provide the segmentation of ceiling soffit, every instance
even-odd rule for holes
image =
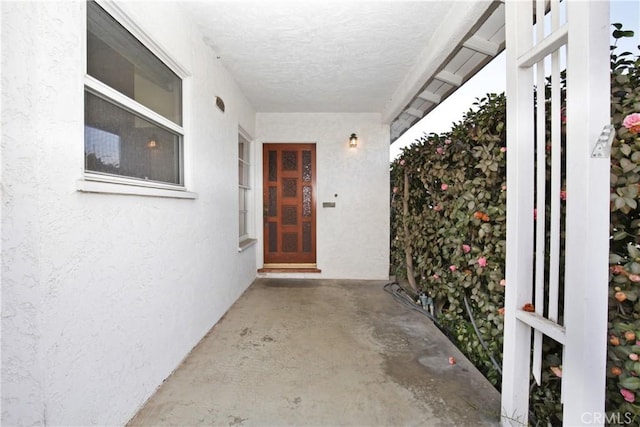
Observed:
[[[202,32],[204,41],[214,52],[217,59],[230,71],[238,85],[257,112],[381,112],[383,121],[391,125],[391,137],[393,141],[450,95],[504,48],[504,5],[499,0],[467,1],[376,1],[255,0],[251,1],[188,1],[181,4]]]
[[[397,139],[412,126],[424,117],[505,49],[504,2],[494,1],[483,5],[486,9],[479,14],[475,24],[469,27],[468,31],[457,38],[446,51],[440,53],[441,58],[425,59],[423,63],[424,69],[418,73],[419,77],[412,83],[405,82],[405,86],[401,86],[395,94],[397,98],[388,104],[383,114],[383,118],[391,123],[391,143]]]

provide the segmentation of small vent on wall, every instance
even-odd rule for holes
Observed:
[[[225,106],[224,102],[221,97],[216,96],[216,105],[224,114],[225,110]]]

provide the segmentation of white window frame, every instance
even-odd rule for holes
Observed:
[[[238,185],[239,190],[238,205],[238,212],[239,224],[238,233],[240,233],[240,213],[244,211],[245,217],[244,234],[239,234],[239,253],[254,244],[258,241],[252,237],[253,233],[253,215],[254,211],[253,194],[253,175],[252,171],[253,145],[251,138],[243,129],[239,127],[238,134],[238,144],[242,138],[246,148],[242,154],[238,148],[238,169],[242,163],[243,168],[246,172],[246,182],[240,182],[240,174]],[[244,193],[245,200],[244,205],[245,209],[240,211],[240,194]]]
[[[133,112],[150,121],[181,135],[180,160],[182,183],[176,184],[144,181],[117,175],[106,175],[89,171],[83,168],[83,178],[77,182],[77,191],[88,192],[166,197],[196,199],[198,194],[187,191],[187,137],[184,125],[187,121],[187,113],[184,100],[187,95],[189,73],[171,56],[119,6],[110,1],[96,0],[96,3],[108,13],[182,80],[182,126],[177,124],[89,75],[85,68],[84,93],[89,92]],[[85,39],[84,55],[87,48]],[[86,55],[84,63],[86,67]]]

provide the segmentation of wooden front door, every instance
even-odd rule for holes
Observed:
[[[316,259],[316,204],[315,185],[316,181],[315,144],[263,144],[263,151],[264,258],[265,267],[296,267],[302,264],[315,267]]]

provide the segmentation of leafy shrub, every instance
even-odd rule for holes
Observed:
[[[637,203],[640,198],[640,130],[640,111],[640,57],[627,52],[617,54],[612,49],[611,109],[612,119],[616,132],[611,153],[611,225],[609,308],[609,338],[607,382],[607,411],[611,414],[632,414],[637,422],[640,417],[640,345],[640,255],[640,208]],[[622,30],[617,23],[614,38],[633,36],[632,32]],[[635,116],[639,125],[635,127],[631,125]]]
[[[500,310],[503,306],[504,265],[506,226],[506,202],[505,95],[490,94],[477,102],[465,115],[464,119],[444,135],[430,134],[405,149],[391,167],[393,222],[392,257],[395,265],[403,265],[407,247],[412,251],[414,274],[419,287],[435,300],[439,320],[452,334],[458,345],[476,365],[480,367],[494,385],[500,384],[500,376],[488,355],[501,359],[503,322]],[[465,305],[465,297],[469,304],[477,327],[489,351],[484,349],[471,324]],[[403,215],[403,199],[407,194],[408,215]]]

